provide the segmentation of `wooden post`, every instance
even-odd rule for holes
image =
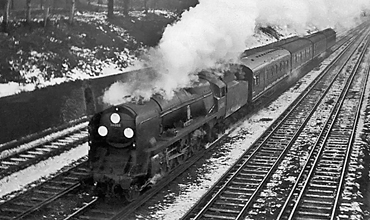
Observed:
[[[123,11],[124,9],[123,14],[126,16],[128,16],[129,6],[130,0],[124,0],[123,4],[124,2],[124,8]]]
[[[31,22],[31,0],[27,0],[26,3],[26,22],[29,23]]]
[[[75,7],[75,0],[71,0],[71,9],[70,13],[69,22],[71,24],[73,24],[74,17]]]
[[[3,20],[2,22],[3,32],[7,32],[8,30],[9,15],[10,13],[10,1],[12,0],[6,0],[4,10]]]
[[[50,0],[45,0],[44,3],[45,3],[44,10],[44,27],[48,26],[47,25],[47,24],[49,17],[50,4]]]
[[[114,0],[108,0],[108,16],[107,14],[108,18],[112,18],[114,14]]]

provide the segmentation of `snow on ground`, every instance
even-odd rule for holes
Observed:
[[[60,172],[68,165],[75,162],[80,159],[87,155],[88,148],[88,144],[85,143],[73,149],[60,155],[50,158],[35,165],[27,168],[18,172],[12,174],[0,180],[0,203],[13,197],[20,192],[26,191],[28,188],[33,187],[45,181],[55,174],[55,173]]]
[[[23,144],[15,148],[10,149],[8,150],[4,150],[0,152],[0,159],[2,159],[9,156],[37,146],[44,144],[64,135],[69,134],[74,131],[81,129],[87,126],[88,122],[85,122],[69,128],[56,132],[41,138],[28,143]],[[0,148],[5,145],[7,144],[0,144]]]
[[[227,147],[232,149],[226,155],[216,158],[212,158],[205,162],[205,166],[201,167],[196,172],[201,174],[195,183],[187,185],[181,184],[175,193],[168,190],[164,200],[156,203],[149,207],[145,207],[142,213],[139,211],[133,219],[160,219],[165,220],[180,219],[207,191],[239,158],[258,138],[299,95],[323,70],[334,58],[337,54],[337,51],[324,61],[319,68],[310,72],[300,80],[290,89],[281,95],[278,99],[256,113],[249,118],[239,124],[237,128],[228,135],[231,137],[238,137],[237,141],[232,143],[226,143]],[[260,119],[272,119],[270,120],[262,120]],[[223,145],[218,148],[223,148]]]

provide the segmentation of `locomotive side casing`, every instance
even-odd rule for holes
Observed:
[[[250,85],[251,76],[247,76],[251,74],[248,70],[248,68],[242,65],[231,65],[228,70],[223,72],[222,80],[225,84],[227,93],[226,94],[226,106],[225,111],[226,111],[224,116],[225,118],[229,116],[238,110],[250,101],[250,95],[249,97],[250,89]]]

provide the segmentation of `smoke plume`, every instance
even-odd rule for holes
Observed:
[[[114,85],[115,93],[107,91],[110,95],[118,96],[118,98],[104,97],[105,101],[115,105],[125,100],[120,100],[119,97],[130,96],[140,96],[145,99],[149,98],[155,93],[160,93],[166,98],[171,98],[176,90],[190,85],[197,80],[197,72],[209,68],[213,68],[224,63],[237,62],[239,54],[254,42],[256,36],[255,31],[257,26],[268,26],[284,28],[293,33],[304,35],[310,29],[320,30],[328,27],[337,28],[350,28],[357,24],[362,11],[369,8],[370,3],[366,0],[349,1],[345,0],[199,0],[199,5],[184,12],[178,22],[167,27],[158,46],[149,50],[145,58],[147,65],[153,67],[155,73],[150,72],[150,77],[141,77],[137,83],[118,83]],[[113,103],[108,100],[116,100]]]

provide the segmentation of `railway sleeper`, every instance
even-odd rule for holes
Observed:
[[[331,189],[335,189],[338,187],[335,185],[319,184],[313,183],[308,184],[312,187],[320,188],[323,189],[327,189],[327,188]]]
[[[333,190],[329,190],[320,188],[316,188],[312,189],[312,188],[307,191],[314,194],[314,193],[321,194],[319,193],[333,195],[334,193],[334,191]]]
[[[264,171],[266,170],[255,170],[243,169],[239,174],[239,175],[244,176],[250,177],[251,176],[255,176],[264,177],[266,175],[267,171],[268,170]]]
[[[254,192],[254,189],[252,189],[244,188],[246,189],[242,189],[242,191],[238,189],[234,191],[233,190],[235,189],[229,189],[224,191],[223,193],[231,195],[241,196],[242,197],[250,195]],[[249,190],[251,192],[245,192]]]
[[[13,204],[14,204],[18,206],[23,206],[29,208],[34,207],[34,204],[30,203],[26,201],[14,201],[10,203]]]
[[[9,169],[10,166],[8,165],[1,164],[0,167],[0,169],[6,170]]]
[[[326,206],[334,204],[332,202],[332,200],[321,200],[306,198],[304,198],[303,200],[304,204],[305,202],[309,203],[313,203],[322,205],[326,205]]]
[[[253,183],[260,183],[263,178],[265,177],[267,172],[262,173],[258,174],[253,173],[247,174],[249,173],[243,173],[241,174],[237,177],[235,177],[239,180],[247,181]]]
[[[262,147],[261,151],[260,149],[260,153],[265,153],[270,156],[273,155],[277,154],[276,151],[270,148],[265,147]]]
[[[234,209],[227,209],[221,208],[211,207],[209,210],[209,211],[213,211],[214,212],[227,214],[231,213],[235,214],[239,214],[239,211],[238,211]]]
[[[333,155],[323,155],[321,158],[320,163],[327,163],[340,162],[344,160],[344,156],[336,155],[334,158]]]
[[[43,197],[43,195],[52,196],[56,195],[58,192],[59,191],[55,192],[51,191],[52,190],[42,189],[36,189],[32,192],[38,193],[36,194],[41,194]]]
[[[214,219],[222,219],[229,220],[227,219],[233,220],[236,218],[233,216],[228,217],[226,216],[221,216],[217,213],[215,214],[207,214],[203,215],[207,218]]]
[[[252,159],[254,163],[257,162],[257,163],[260,162],[258,163],[268,164],[272,165],[274,161],[267,160],[262,158],[263,159],[258,158],[254,158]]]
[[[340,172],[338,170],[334,171],[333,171],[326,169],[322,169],[322,167],[320,167],[316,169],[316,175],[326,176],[324,175],[331,176],[336,176],[340,175]]]
[[[252,176],[248,178],[243,177],[239,177],[239,176],[235,178],[235,179],[240,181],[244,183],[242,184],[256,185],[260,184],[261,180],[265,177],[261,176],[257,177]]]
[[[220,199],[224,200],[229,201],[229,200],[236,201],[244,203],[248,201],[250,197],[250,196],[249,194],[248,198],[232,197],[230,197],[223,195],[219,197],[221,198]]]
[[[322,200],[323,199],[332,200],[333,198],[333,194],[329,195],[325,195],[318,193],[320,194],[312,193],[308,192],[307,194],[306,192],[306,196],[312,199],[314,199],[314,198]]]
[[[112,215],[116,215],[117,212],[115,211],[105,210],[107,209],[101,210],[97,209],[93,209],[89,211],[96,214],[100,214],[104,215],[108,214]]]
[[[62,178],[66,180],[78,182],[80,178],[78,177],[70,176],[66,176]]]
[[[24,209],[28,209],[30,207],[26,206],[17,206],[13,207],[13,206],[11,207],[1,207],[1,212],[19,213],[22,213]]]
[[[36,156],[32,154],[20,154],[17,156],[30,159],[36,158]]]
[[[329,142],[324,150],[324,153],[333,154],[338,154],[343,153],[343,150],[342,149],[338,149],[338,145],[331,145]],[[349,145],[344,145],[346,146],[342,146],[346,148]]]
[[[78,172],[80,171],[70,171],[70,174],[80,176],[85,176],[89,175],[89,173],[82,170],[83,171]]]
[[[46,147],[55,149],[59,149],[61,147],[59,146],[64,146],[62,145],[58,146],[60,145],[54,145],[54,142],[53,144],[43,145]]]
[[[307,219],[324,219],[322,218],[328,219],[326,218],[330,217],[329,213],[321,213],[316,211],[316,212],[314,211],[312,212],[304,210],[299,210],[298,213],[299,214],[304,216],[306,220]]]
[[[276,159],[270,154],[266,154],[268,153],[264,154],[259,153],[259,154],[255,156],[256,159],[263,160],[267,160]]]
[[[57,185],[71,185],[76,184],[75,180],[74,182],[63,180],[50,180],[49,183],[53,183]]]
[[[229,208],[238,207],[244,207],[244,204],[240,203],[233,203],[230,201],[226,201],[228,202],[221,200],[216,200],[214,204],[226,207],[231,207]]]
[[[17,162],[23,162],[27,161],[27,159],[18,157],[11,157],[13,158],[9,158],[9,160]]]
[[[59,190],[64,190],[65,188],[66,187],[59,186],[47,185],[42,186],[46,189],[56,190],[61,191]]]
[[[258,166],[267,167],[265,168],[269,168],[274,164],[270,162],[271,163],[264,163],[260,162],[256,161],[258,162],[253,162],[253,165]],[[250,166],[249,164],[248,166]]]
[[[321,173],[323,172],[332,173],[337,173],[341,171],[342,169],[341,165],[340,167],[341,164],[336,165],[338,166],[332,166],[328,165],[324,164],[326,165],[321,165],[315,170],[318,171]]]
[[[262,167],[257,164],[248,164],[244,169],[244,170],[249,169],[253,169],[260,170],[266,172],[270,169],[270,166],[264,166]]]
[[[307,210],[313,211],[317,210],[316,211],[322,210],[326,211],[330,211],[332,209],[332,205],[328,205],[324,206],[323,204],[318,205],[317,203],[303,203],[302,205],[301,203],[301,207]]]
[[[38,151],[34,150],[31,150],[33,151],[29,151],[26,153],[37,155],[42,155],[45,153],[43,152]]]
[[[337,186],[338,182],[337,181],[329,180],[320,179],[318,180],[316,179],[311,182],[314,184],[321,185],[326,184],[330,186]]]
[[[228,189],[230,192],[234,192],[231,190],[235,190],[238,193],[242,191],[243,192],[247,193],[251,191],[253,192],[259,184],[253,184],[247,183],[246,182],[245,187],[242,188],[233,186],[228,186]]]

